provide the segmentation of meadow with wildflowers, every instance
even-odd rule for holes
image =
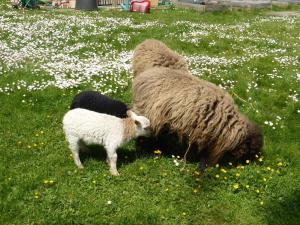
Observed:
[[[95,12],[86,12],[62,10],[12,10],[2,4],[0,8],[0,196],[0,224],[176,224],[275,224],[297,225],[300,220],[300,106],[299,98],[300,84],[300,17],[280,17],[268,16],[264,10],[209,13],[200,13],[188,10],[155,10],[149,15],[100,10]],[[190,71],[199,78],[208,80],[227,90],[233,97],[240,110],[258,124],[264,130],[265,142],[263,152],[253,161],[248,160],[242,165],[218,165],[208,168],[202,175],[197,169],[197,165],[193,163],[184,164],[180,156],[165,157],[159,149],[154,149],[152,155],[136,152],[133,141],[118,151],[120,177],[110,177],[105,160],[105,152],[98,148],[83,157],[84,170],[76,169],[62,131],[62,117],[68,109],[74,95],[83,90],[96,90],[131,104],[131,58],[134,47],[146,38],[155,38],[164,42],[187,59]],[[300,9],[296,5],[292,9]]]

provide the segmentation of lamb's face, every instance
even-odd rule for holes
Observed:
[[[150,135],[150,120],[143,116],[139,116],[137,115],[133,112],[129,110],[127,112],[128,116],[132,118],[135,122],[136,128],[136,136],[146,136]]]
[[[137,136],[146,136],[150,135],[150,122],[146,117],[142,116],[136,116],[135,121],[137,132]]]

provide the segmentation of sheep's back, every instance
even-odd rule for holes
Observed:
[[[133,59],[132,66],[133,64],[133,69],[134,77],[149,69],[156,67],[162,67],[175,69],[184,71],[188,71],[186,60],[180,55],[171,49],[166,46],[165,44],[160,41],[153,39],[148,39],[139,44],[134,50]]]

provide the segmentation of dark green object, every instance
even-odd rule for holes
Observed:
[[[80,10],[97,10],[97,0],[76,0],[76,4],[75,9]]]
[[[22,6],[23,7],[32,8],[36,7],[37,3],[37,0],[21,0]]]

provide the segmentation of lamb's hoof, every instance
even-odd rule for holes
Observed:
[[[78,169],[84,169],[83,165],[79,165],[78,167],[77,165]]]
[[[118,171],[114,171],[112,172],[111,170],[111,175],[114,176],[119,176],[119,175]]]

